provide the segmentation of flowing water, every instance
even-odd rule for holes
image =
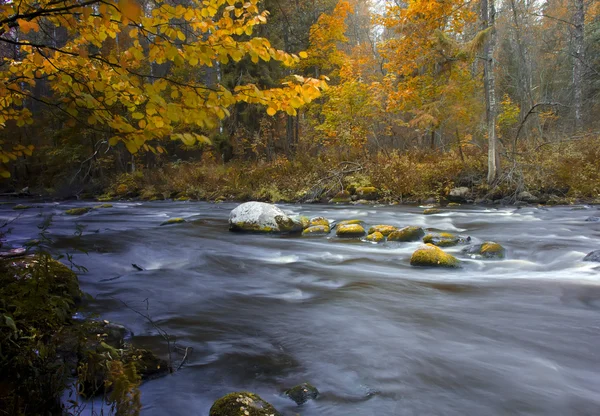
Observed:
[[[595,207],[579,210],[563,207],[549,209],[460,207],[437,215],[422,216],[422,208],[398,206],[356,207],[317,205],[283,205],[283,209],[310,216],[323,215],[332,220],[359,218],[370,224],[415,225],[469,235],[476,241],[495,240],[508,248],[506,261],[465,259],[459,247],[447,249],[465,260],[461,270],[413,269],[408,260],[419,243],[371,243],[342,241],[333,237],[310,238],[228,233],[227,214],[237,205],[184,202],[124,203],[75,217],[61,215],[67,208],[90,205],[81,203],[40,204],[22,213],[8,238],[14,246],[35,236],[43,214],[56,214],[48,231],[56,251],[74,253],[74,261],[90,270],[79,277],[83,290],[93,296],[87,311],[131,328],[135,344],[152,348],[166,356],[166,346],[157,329],[122,303],[149,315],[183,347],[193,347],[193,353],[177,373],[142,384],[143,415],[207,415],[213,400],[231,391],[248,390],[261,395],[285,415],[319,416],[450,415],[600,415],[600,271],[597,264],[581,261],[587,252],[600,248],[600,223],[585,222],[586,217],[599,214]],[[320,397],[299,407],[281,394],[286,389],[307,380],[321,391]],[[188,223],[162,227],[158,224],[172,217],[185,217]],[[18,214],[3,204],[0,214],[5,220]],[[82,238],[72,237],[77,223],[84,227]],[[88,254],[76,254],[74,247],[85,249]],[[145,269],[137,272],[132,263]]]

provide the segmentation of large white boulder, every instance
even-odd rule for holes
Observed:
[[[302,231],[302,224],[295,221],[275,205],[266,203],[253,201],[244,203],[232,210],[229,217],[229,227],[231,231],[237,231],[260,232],[268,233],[273,232],[289,232]]]

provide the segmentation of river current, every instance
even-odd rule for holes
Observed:
[[[600,415],[600,264],[581,261],[588,252],[600,248],[600,222],[585,222],[587,217],[599,214],[596,207],[517,208],[459,207],[425,217],[420,207],[388,206],[279,205],[285,210],[309,216],[322,215],[332,220],[362,219],[369,225],[381,224],[422,226],[471,236],[474,242],[492,240],[507,248],[506,260],[478,260],[464,257],[460,246],[446,249],[464,261],[461,269],[445,270],[411,267],[408,259],[419,243],[373,243],[326,238],[230,233],[227,220],[234,203],[213,204],[198,202],[117,202],[79,217],[63,215],[66,209],[97,204],[69,202],[33,204],[35,208],[14,212],[9,204],[0,206],[0,218],[7,219],[20,215],[7,238],[14,247],[36,236],[44,215],[55,214],[47,231],[55,253],[72,253],[74,262],[89,269],[80,275],[81,289],[93,296],[84,312],[129,327],[136,345],[152,348],[166,358],[167,346],[155,327],[129,308],[144,311],[181,346],[194,349],[177,373],[142,384],[143,415],[206,416],[214,400],[229,392],[245,390],[257,393],[285,415],[319,416],[472,415]],[[300,407],[282,394],[285,389],[306,381],[315,385],[322,395]],[[160,227],[164,220],[183,216],[187,223]],[[82,237],[74,237],[77,224],[82,230]]]

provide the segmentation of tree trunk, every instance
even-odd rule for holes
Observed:
[[[495,70],[494,54],[496,46],[495,17],[495,0],[481,0],[481,8],[482,20],[484,24],[484,28],[491,28],[490,34],[485,44],[484,53],[485,51],[484,81],[486,100],[488,143],[488,171],[487,180],[489,184],[493,183],[497,177],[499,168],[497,146],[496,126],[497,112],[496,93],[494,68]]]
[[[573,44],[574,48],[573,65],[573,102],[575,122],[575,130],[581,129],[582,125],[583,78],[584,46],[584,21],[585,17],[584,8],[584,0],[575,0],[574,5],[575,9],[573,14],[572,21],[574,27],[573,32]]]

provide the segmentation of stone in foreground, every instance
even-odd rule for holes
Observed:
[[[411,266],[432,267],[445,267],[449,268],[458,267],[460,263],[458,259],[442,250],[438,247],[431,244],[425,244],[415,251],[411,257],[410,262]]]
[[[338,225],[336,235],[343,238],[356,238],[363,237],[366,233],[364,229],[361,225],[357,224],[347,224],[343,225]]]
[[[425,234],[424,230],[420,227],[412,226],[408,226],[396,231],[395,231],[388,235],[388,241],[407,242],[415,241],[419,241]]]
[[[231,211],[229,219],[229,227],[230,231],[238,231],[268,233],[277,233],[298,232],[302,230],[302,224],[295,221],[275,205],[261,202],[247,202],[240,205]]]
[[[463,253],[474,256],[478,257],[482,257],[488,259],[503,259],[505,256],[505,250],[503,246],[499,244],[494,242],[489,241],[481,244],[467,247],[463,249]]]
[[[310,219],[309,226],[325,226],[329,227],[330,225],[329,220],[324,217],[314,217]]]
[[[214,403],[210,409],[209,416],[281,416],[281,414],[269,403],[265,401],[258,395],[248,392],[235,392],[222,397],[216,401]]]
[[[290,389],[285,392],[286,395],[299,405],[303,404],[309,400],[318,398],[319,392],[317,388],[308,383],[303,383]]]

